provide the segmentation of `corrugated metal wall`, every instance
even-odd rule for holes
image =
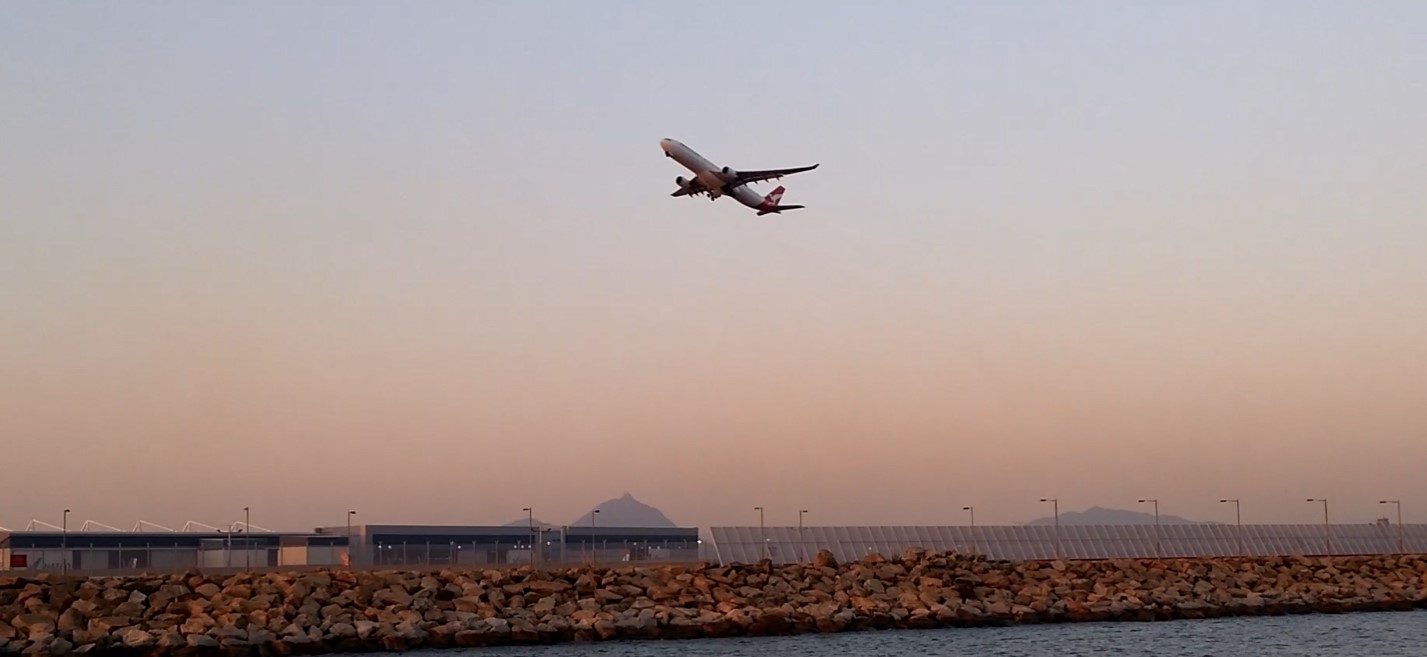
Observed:
[[[1330,525],[1327,532],[1322,524],[1282,525],[1161,525],[1156,533],[1155,525],[1064,525],[1057,530],[1052,526],[862,526],[756,527],[712,527],[707,531],[713,545],[705,546],[704,555],[721,563],[750,563],[767,557],[780,564],[812,559],[819,549],[827,549],[840,560],[857,560],[874,551],[885,556],[899,555],[910,546],[932,550],[983,554],[992,559],[1052,559],[1058,555],[1071,559],[1227,556],[1241,554],[1258,555],[1386,554],[1398,552],[1399,527],[1381,525]],[[1402,525],[1402,551],[1427,554],[1427,525]]]

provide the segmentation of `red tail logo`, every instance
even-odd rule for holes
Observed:
[[[777,206],[781,200],[781,199],[786,188],[780,185],[774,189],[763,198],[763,206],[766,208],[771,208]]]

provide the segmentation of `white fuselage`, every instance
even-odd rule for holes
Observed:
[[[694,177],[702,183],[713,199],[726,194],[748,207],[756,208],[763,202],[764,198],[744,185],[740,185],[726,192],[724,187],[727,182],[722,173],[722,167],[715,165],[687,146],[676,140],[666,138],[661,140],[660,144],[665,153],[681,165],[690,170]]]

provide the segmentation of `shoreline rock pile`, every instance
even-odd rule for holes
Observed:
[[[0,579],[0,654],[188,657],[314,654],[626,639],[665,639],[1112,620],[1144,621],[1225,616],[1413,609],[1427,607],[1427,556],[1005,562],[912,550],[897,558],[875,556],[840,565],[824,550],[811,564],[791,565],[579,567],[555,570],[446,570],[435,573],[337,570],[216,576],[194,571],[180,574],[98,578],[51,575]]]

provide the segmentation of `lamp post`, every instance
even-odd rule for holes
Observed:
[[[591,525],[590,548],[590,556],[592,563],[596,560],[597,556],[594,546],[595,534],[595,528],[596,526],[595,519],[600,511],[600,509],[596,508],[592,510],[591,517]]]
[[[1155,554],[1156,558],[1162,558],[1162,554],[1160,538],[1158,503],[1158,499],[1139,499],[1138,502],[1143,503],[1149,502],[1153,503],[1155,523],[1154,532],[1154,536]]]
[[[1331,531],[1329,523],[1328,508],[1328,500],[1325,498],[1308,498],[1307,502],[1319,502],[1323,503],[1324,515],[1325,541],[1325,549],[1328,556],[1332,557],[1331,538]]]
[[[354,560],[354,556],[352,553],[352,548],[353,544],[352,539],[352,519],[356,512],[355,510],[349,510],[346,515],[347,531],[346,529],[348,560],[348,567],[350,568]]]
[[[1059,527],[1058,514],[1058,498],[1041,498],[1040,502],[1049,502],[1053,504],[1054,518],[1054,536],[1055,554],[1057,559],[1061,559],[1061,551]]]
[[[61,556],[62,566],[62,572],[67,572],[67,568],[69,560],[69,555],[67,554],[67,517],[71,510],[65,507],[62,516],[62,552]]]
[[[760,526],[759,537],[762,551],[764,555],[764,558],[768,558],[767,540],[765,535],[764,526],[764,507],[760,506],[756,506],[753,508],[759,512],[759,528]]]
[[[245,518],[244,524],[245,544],[245,561],[247,570],[251,570],[251,554],[253,546],[251,534],[250,513],[249,507],[244,506]]]
[[[1228,503],[1232,502],[1235,506],[1236,510],[1236,523],[1237,551],[1239,556],[1244,556],[1243,539],[1240,508],[1240,500],[1236,498],[1230,499],[1219,499],[1220,503]]]
[[[533,511],[531,507],[525,507],[521,509],[528,513],[528,526],[530,546],[531,556],[531,564],[534,565],[536,560],[536,554],[537,550],[536,543],[538,542],[533,521]]]
[[[1403,529],[1401,517],[1401,502],[1398,500],[1381,500],[1379,504],[1392,504],[1396,505],[1397,526],[1397,551],[1399,555],[1404,553]]]
[[[965,506],[961,509],[970,512],[971,548],[971,552],[974,556],[977,547],[976,542],[976,528],[974,512],[974,506]]]
[[[803,535],[803,518],[804,514],[808,513],[808,509],[800,509],[798,519],[798,537],[800,557],[800,561],[806,557],[806,547]]]

